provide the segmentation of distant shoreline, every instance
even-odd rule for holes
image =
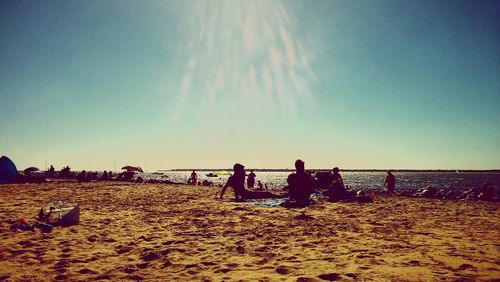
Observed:
[[[467,169],[463,170],[449,169],[391,169],[391,171],[396,172],[432,172],[437,173],[442,172],[449,173],[451,172],[456,173],[458,170],[458,173],[465,173],[469,172],[480,173],[500,173],[500,169],[482,170]],[[177,172],[190,171],[194,170],[197,171],[205,171],[209,172],[218,171],[231,171],[233,170],[230,168],[180,168],[179,169],[175,169],[155,170],[158,172],[179,171]],[[261,169],[255,168],[249,168],[246,170],[253,170],[257,172],[289,172],[296,171],[293,169],[269,169],[265,168]],[[341,169],[341,171],[346,172],[386,172],[388,169]],[[307,169],[310,171],[331,171],[331,169],[318,169]]]

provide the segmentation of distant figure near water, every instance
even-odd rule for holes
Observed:
[[[277,198],[281,196],[279,196],[267,191],[254,191],[245,189],[244,185],[245,183],[245,178],[246,174],[243,165],[237,163],[233,166],[234,174],[229,177],[227,182],[222,189],[220,196],[221,200],[226,190],[230,185],[233,189],[235,194],[235,200],[253,199],[270,198]]]
[[[196,185],[197,183],[197,174],[194,169],[191,174],[191,176],[190,181],[187,181],[191,184]]]
[[[395,194],[395,186],[396,180],[394,175],[393,175],[391,170],[387,170],[387,176],[384,183],[387,187],[387,191],[389,196]]]
[[[48,171],[47,172],[47,177],[55,177],[55,167],[54,169],[53,165],[50,165],[50,167]]]
[[[254,188],[255,180],[256,175],[253,170],[251,170],[247,177],[247,188],[252,189]]]
[[[314,181],[311,175],[305,171],[305,163],[299,159],[295,163],[296,172],[289,175],[287,179],[288,185],[290,205],[293,201],[294,206],[300,207],[301,206],[306,206],[311,204],[310,196],[314,191]]]

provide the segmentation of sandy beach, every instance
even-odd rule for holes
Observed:
[[[260,207],[249,204],[215,199],[221,188],[157,184],[137,184],[113,182],[78,183],[74,182],[51,182],[42,184],[0,185],[0,281],[93,280],[206,281],[317,281],[329,280],[352,281],[488,281],[500,279],[500,203],[441,200],[398,197],[377,197],[373,204],[321,202],[305,209],[288,209],[277,207]],[[43,204],[54,200],[66,200],[81,204],[80,224],[68,227],[55,227],[51,233],[12,230],[10,225],[20,218],[34,218]],[[230,190],[226,198],[233,197]]]

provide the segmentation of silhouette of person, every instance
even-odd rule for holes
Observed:
[[[226,190],[230,185],[233,189],[235,194],[235,200],[253,199],[270,198],[275,198],[280,196],[267,191],[253,191],[245,189],[244,185],[245,183],[245,178],[246,174],[243,165],[236,163],[233,167],[233,171],[234,171],[233,175],[229,177],[221,192],[220,196],[221,200]]]
[[[391,170],[387,170],[387,175],[384,183],[387,187],[387,191],[389,196],[395,194],[395,188],[396,180],[394,175],[393,175]]]
[[[344,185],[342,177],[339,172],[339,168],[337,167],[332,168],[331,181],[327,194],[328,192],[329,201],[337,201],[347,199],[348,195],[347,191]]]
[[[247,188],[252,189],[254,188],[255,180],[256,175],[252,169],[248,175],[247,180]]]
[[[305,172],[305,163],[299,159],[295,163],[296,172],[289,175],[287,179],[288,186],[289,192],[289,199],[296,202],[298,206],[299,205],[310,205],[310,196],[313,192],[314,186],[314,181],[311,175]]]
[[[51,165],[48,171],[48,177],[54,177],[55,175],[55,167],[54,169],[53,165]]]
[[[194,169],[191,174],[190,183],[194,185],[198,184],[197,183],[197,175]]]

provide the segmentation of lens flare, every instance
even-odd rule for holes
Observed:
[[[210,106],[227,99],[237,99],[240,104],[266,108],[288,113],[296,113],[298,103],[312,103],[309,84],[317,79],[310,65],[311,52],[305,49],[299,37],[294,32],[294,21],[284,2],[280,1],[256,0],[252,1],[238,0],[210,0],[196,2],[187,30],[188,40],[183,46],[182,56],[185,60],[183,74],[179,87],[181,101],[195,99],[201,103]]]

